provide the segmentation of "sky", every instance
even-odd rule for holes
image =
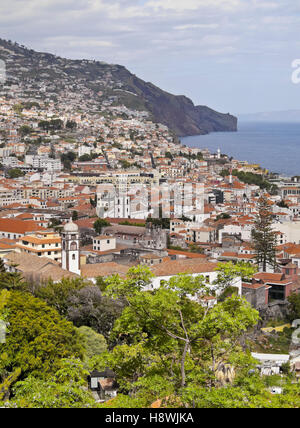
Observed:
[[[71,59],[93,59],[125,65],[131,72],[169,92],[190,97],[195,104],[208,106],[222,112],[235,114],[300,109],[300,79],[292,80],[292,62],[300,58],[300,0],[8,0],[0,0],[0,38],[8,39],[38,51],[47,52]]]

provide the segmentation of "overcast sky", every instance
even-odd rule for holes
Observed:
[[[196,104],[207,105],[220,111],[234,114],[276,110],[300,109],[300,86],[292,83],[292,61],[300,57],[300,0],[0,0],[0,37],[18,42],[36,50],[49,52],[72,59],[87,58],[125,65],[130,71],[172,93],[188,95]]]

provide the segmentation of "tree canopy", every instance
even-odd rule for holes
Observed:
[[[39,299],[35,298],[28,293],[17,291],[11,291],[5,303],[4,308],[8,325],[8,329],[6,341],[1,347],[0,362],[0,372],[2,376],[11,373],[17,368],[21,369],[23,379],[29,374],[43,378],[53,373],[59,368],[61,359],[75,356],[81,358],[84,352],[80,335],[71,323],[60,317],[58,312]]]
[[[107,280],[108,285],[105,293],[112,298],[123,298],[128,304],[117,321],[111,335],[117,344],[112,351],[103,354],[94,361],[96,365],[109,366],[116,372],[121,391],[132,399],[148,405],[159,398],[172,397],[175,403],[181,402],[191,388],[214,388],[220,386],[219,371],[227,364],[237,374],[242,366],[251,366],[251,357],[243,352],[239,342],[244,333],[258,322],[258,313],[243,299],[238,296],[233,296],[209,309],[205,304],[199,304],[199,299],[203,298],[210,292],[203,276],[194,277],[184,274],[176,276],[161,284],[160,288],[153,290],[150,285],[151,273],[146,267],[131,268],[125,280],[115,275]]]

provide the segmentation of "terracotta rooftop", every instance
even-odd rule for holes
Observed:
[[[1,218],[0,221],[0,231],[5,232],[16,234],[24,234],[28,232],[33,232],[41,230],[46,230],[38,224],[38,222],[32,221],[26,221],[15,219],[7,219]]]
[[[50,278],[54,281],[60,281],[63,277],[68,278],[74,278],[79,276],[68,271],[62,269],[58,263],[54,261],[49,258],[44,257],[40,257],[35,255],[23,253],[17,253],[13,252],[15,253],[11,253],[4,258],[7,262],[9,264],[17,265],[17,270],[21,272],[25,278],[32,278],[36,280],[42,281],[46,281],[50,279]]]
[[[152,268],[152,271],[155,276],[168,276],[175,275],[180,273],[199,274],[208,272],[212,272],[217,268],[218,263],[204,262],[198,259],[189,259],[172,261],[164,262],[159,265]]]
[[[126,266],[118,264],[113,262],[112,262],[107,263],[91,264],[82,265],[81,269],[81,273],[83,277],[92,278],[102,276],[104,277],[113,275],[117,274],[121,276],[125,276],[129,269],[129,266]]]

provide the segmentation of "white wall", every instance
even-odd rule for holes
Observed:
[[[162,276],[156,277],[152,279],[152,283],[148,288],[147,286],[146,290],[150,290],[157,289],[161,286],[161,281],[168,281],[175,275],[171,275],[169,276]],[[211,285],[212,287],[213,282],[217,279],[218,273],[219,272],[206,272],[204,273],[192,274],[193,277],[202,276],[206,277],[209,279],[207,285]],[[237,287],[239,291],[239,294],[241,297],[242,293],[242,283],[241,278],[236,278],[231,284],[231,286]],[[222,293],[217,291],[217,295]]]

